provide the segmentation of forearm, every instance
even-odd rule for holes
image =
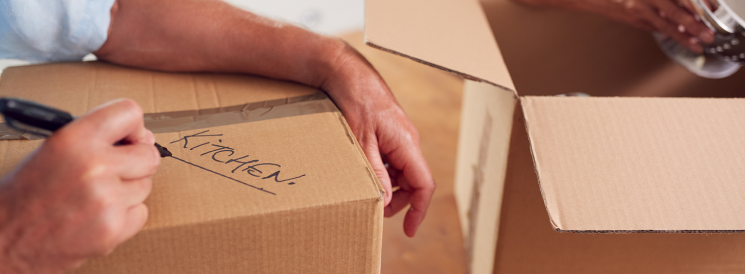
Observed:
[[[294,26],[273,21],[236,8],[218,0],[201,1],[197,0],[176,1],[172,0],[119,0],[112,12],[112,20],[109,37],[100,50],[94,53],[102,60],[124,65],[170,71],[203,71],[245,73],[298,82],[320,88],[338,64],[336,60],[341,56],[348,54],[349,48],[342,41],[316,34]]]

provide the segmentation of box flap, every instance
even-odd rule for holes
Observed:
[[[493,266],[498,233],[500,225],[500,215],[513,123],[514,111],[518,101],[512,94],[500,91],[498,87],[489,84],[465,80],[463,94],[463,111],[461,115],[461,127],[458,140],[458,151],[454,187],[454,193],[464,239],[467,263],[472,273],[490,273]]]
[[[233,218],[358,201],[377,203],[382,207],[381,187],[340,112],[334,108],[330,111],[207,128],[155,134],[156,140],[176,156],[162,159],[158,172],[153,177],[153,191],[146,203],[150,210],[150,217],[145,229],[209,222]],[[13,96],[33,100],[80,115],[89,109],[113,99],[128,97],[138,102],[146,113],[158,113],[202,110],[219,108],[314,94],[319,90],[302,85],[252,76],[212,74],[180,74],[138,70],[98,63],[63,63],[9,68],[4,71],[0,85],[0,96]],[[0,152],[3,156],[0,165],[0,174],[6,174],[42,141],[4,140],[0,142]]]
[[[472,0],[446,0],[438,1],[416,0],[366,0],[365,40],[368,45],[410,58],[416,61],[442,69],[472,80],[485,81],[511,91],[515,89],[487,20],[478,1]]]
[[[554,228],[561,231],[586,232],[732,232],[745,230],[745,184],[741,183],[745,175],[745,149],[744,136],[745,99],[634,98],[525,97],[521,99],[535,164],[545,204]]]

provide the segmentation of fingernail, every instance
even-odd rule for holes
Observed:
[[[678,25],[678,27],[677,28],[680,33],[685,33],[686,29],[683,25]]]
[[[709,44],[713,42],[714,40],[714,33],[708,29],[700,34],[698,38],[703,42],[707,44]]]

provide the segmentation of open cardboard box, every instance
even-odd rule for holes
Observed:
[[[109,255],[89,261],[73,273],[380,273],[383,209],[382,188],[342,115],[325,94],[316,89],[297,84],[250,76],[211,74],[180,74],[138,70],[93,62],[12,67],[4,70],[0,84],[0,96],[12,96],[32,100],[81,115],[91,108],[113,99],[126,97],[136,100],[145,111],[146,127],[154,131],[157,142],[168,148],[175,156],[164,158],[153,180],[153,190],[145,203],[149,209],[149,218],[143,230]],[[27,155],[41,144],[41,140],[0,140],[0,174],[7,174]]]
[[[745,91],[745,76],[742,71],[724,80],[701,79],[666,58],[648,34],[590,14],[530,8],[505,0],[479,2],[472,0],[368,0],[366,4],[366,44],[466,77],[455,186],[455,192],[471,273],[728,273],[745,271],[745,192],[745,141],[741,141],[745,131],[745,99],[649,98],[667,96],[736,96]],[[524,95],[553,95],[579,91],[595,96],[637,96],[633,97],[537,97]]]

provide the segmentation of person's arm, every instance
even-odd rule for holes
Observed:
[[[714,40],[714,32],[707,27],[690,12],[690,7],[680,6],[681,1],[675,0],[514,0],[516,1],[535,6],[545,6],[566,8],[596,13],[644,30],[658,32],[671,37],[694,52],[701,53],[703,49],[701,44],[711,44]]]
[[[89,258],[108,254],[118,245],[135,235],[145,224],[149,212],[143,202],[150,192],[152,183],[150,176],[155,172],[160,160],[153,134],[145,128],[141,108],[132,100],[120,100],[112,102],[93,110],[57,131],[11,173],[0,181],[0,273],[6,274],[25,273],[60,273],[78,266]],[[126,145],[114,146],[119,140],[125,140]]]
[[[417,132],[378,73],[359,53],[341,40],[319,35],[297,27],[261,17],[234,7],[219,0],[118,0],[112,9],[112,19],[108,38],[102,47],[94,53],[100,60],[123,65],[169,71],[200,71],[245,73],[292,81],[319,88],[327,92],[340,108],[386,191],[385,204],[385,216],[391,216],[410,204],[404,223],[405,234],[413,236],[425,216],[435,185],[427,164],[420,151]],[[391,190],[396,186],[401,187],[394,194]]]

